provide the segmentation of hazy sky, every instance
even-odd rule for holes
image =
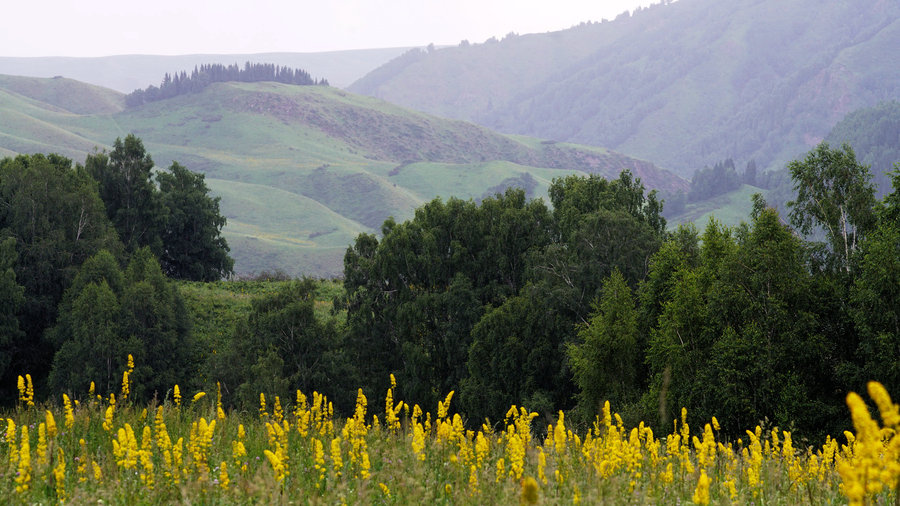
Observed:
[[[0,56],[100,56],[127,54],[253,53],[264,52],[315,52],[348,49],[455,44],[464,39],[476,43],[493,36],[500,38],[512,31],[521,34],[559,30],[589,20],[611,19],[623,11],[659,2],[634,0],[246,0],[154,0],[150,1],[118,0],[5,0],[0,27]]]

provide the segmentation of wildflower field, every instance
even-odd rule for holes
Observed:
[[[684,409],[669,434],[661,438],[643,424],[629,429],[607,404],[590,429],[580,433],[567,426],[564,413],[546,427],[536,424],[537,413],[512,405],[499,429],[483,423],[480,430],[467,430],[463,419],[452,411],[453,391],[431,412],[393,398],[394,380],[384,399],[371,406],[360,389],[353,418],[335,419],[331,403],[322,394],[297,392],[288,409],[284,400],[260,395],[259,412],[224,412],[220,395],[183,395],[175,385],[162,404],[136,405],[129,400],[131,357],[119,393],[102,396],[91,390],[80,400],[63,395],[58,404],[36,405],[30,376],[19,377],[19,402],[15,410],[4,414],[6,429],[0,435],[0,496],[11,503],[31,504],[55,502],[137,504],[188,503],[420,504],[603,503],[667,504],[685,503],[820,504],[895,503],[900,472],[900,412],[880,383],[869,383],[869,394],[880,412],[883,426],[872,418],[862,397],[852,392],[846,400],[856,429],[817,448],[796,447],[789,432],[757,427],[733,442],[720,437],[715,417],[699,431],[688,426]]]

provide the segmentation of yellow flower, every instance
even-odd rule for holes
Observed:
[[[195,394],[192,399],[192,402],[196,402],[206,396],[206,393],[202,391],[200,391]]]
[[[709,504],[710,498],[709,492],[710,480],[704,469],[701,469],[701,474],[692,499],[694,503],[704,505]]]
[[[64,424],[67,429],[72,427],[74,423],[74,413],[71,402],[69,398],[66,394],[63,394],[63,402],[64,406],[65,418]]]
[[[174,402],[176,407],[180,407],[181,401],[182,399],[179,386],[176,384],[174,387],[173,392],[173,396]]]
[[[28,490],[31,477],[31,471],[30,448],[27,425],[22,425],[21,429],[20,444],[17,473],[15,479],[17,493],[23,493]]]

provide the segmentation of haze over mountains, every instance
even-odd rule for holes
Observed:
[[[745,163],[753,158],[761,168],[779,168],[823,139],[833,125],[851,111],[900,96],[900,4],[892,1],[842,2],[759,0],[684,0],[668,5],[656,5],[610,22],[587,24],[560,32],[507,37],[500,41],[429,51],[412,51],[391,61],[350,86],[350,90],[442,116],[470,120],[506,132],[607,147],[649,160],[688,177],[696,169],[730,157]]]

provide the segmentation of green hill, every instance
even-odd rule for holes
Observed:
[[[578,143],[605,146],[649,160],[688,176],[696,169],[729,158],[745,162],[754,158],[761,169],[777,168],[813,147],[847,112],[900,96],[900,5],[896,2],[839,2],[760,0],[682,0],[672,3],[664,2],[612,21],[585,24],[559,32],[507,37],[502,40],[429,51],[410,51],[353,84],[349,90],[440,115],[470,120],[503,131]]]
[[[532,196],[543,196],[551,178],[579,172],[615,177],[628,168],[649,187],[668,192],[685,189],[688,182],[647,162],[602,149],[501,135],[468,122],[441,119],[364,96],[322,86],[295,86],[272,83],[218,83],[198,92],[123,110],[119,108],[93,114],[77,113],[63,107],[67,102],[43,102],[60,80],[6,77],[0,78],[0,153],[58,152],[81,163],[87,154],[131,132],[139,136],[158,166],[168,166],[173,160],[206,175],[207,185],[222,199],[220,208],[229,221],[224,233],[232,248],[236,271],[242,274],[279,269],[290,274],[334,275],[341,272],[344,251],[359,232],[376,232],[385,218],[408,219],[416,207],[435,197],[477,198],[509,186],[525,186]],[[93,101],[98,89],[83,84],[67,90],[70,103]],[[113,105],[122,95],[109,91]]]

